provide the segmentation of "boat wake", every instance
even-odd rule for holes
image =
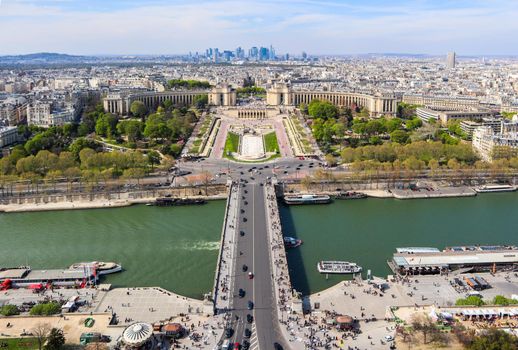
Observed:
[[[198,241],[194,242],[187,242],[178,244],[176,248],[178,249],[192,251],[206,250],[210,251],[215,250],[219,250],[220,242],[218,241]]]

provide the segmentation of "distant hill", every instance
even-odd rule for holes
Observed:
[[[51,53],[43,52],[41,53],[35,53],[20,55],[10,55],[0,56],[0,62],[5,63],[53,63],[72,62],[83,61],[88,59],[92,59],[92,57],[84,56],[80,56],[57,53]]]

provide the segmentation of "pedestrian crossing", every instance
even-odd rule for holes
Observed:
[[[250,350],[259,349],[259,345],[257,337],[256,326],[255,322],[254,322],[251,327],[252,335],[250,338]]]

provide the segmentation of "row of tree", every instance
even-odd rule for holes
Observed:
[[[99,152],[87,147],[83,147],[79,152],[77,158],[73,152],[68,151],[64,151],[57,155],[46,150],[41,150],[35,155],[30,155],[16,159],[13,154],[0,160],[0,175],[12,175],[27,179],[45,178],[49,179],[70,178],[82,177],[89,178],[96,175],[101,175],[107,178],[115,178],[125,174],[131,177],[127,170],[134,169],[139,169],[140,178],[161,162],[161,157],[157,152],[153,151],[149,152],[145,155],[138,151],[118,152],[120,151],[108,152]]]
[[[206,81],[190,80],[176,79],[172,79],[167,82],[167,85],[169,89],[177,88],[190,89],[207,89],[211,87],[210,83]]]
[[[471,165],[475,163],[477,157],[470,144],[447,145],[437,141],[433,142],[419,141],[405,145],[394,143],[387,143],[380,145],[372,145],[354,148],[346,148],[341,151],[342,162],[347,163],[362,161],[376,161],[381,163],[398,161],[402,162],[410,159],[414,159],[428,166],[431,160],[442,163],[445,163],[452,159],[454,159],[459,162]]]

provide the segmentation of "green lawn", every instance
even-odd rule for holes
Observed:
[[[276,134],[277,133],[274,132],[264,135],[264,140],[265,148],[266,152],[275,152],[275,153],[279,152],[279,147],[277,139]]]
[[[224,156],[229,158],[228,154],[234,152],[238,152],[239,146],[239,142],[240,138],[239,135],[231,132],[229,132],[226,139],[224,151]]]
[[[5,339],[0,339],[0,347],[11,350],[15,350],[22,349],[26,350],[31,349],[38,349],[38,343],[36,338],[3,338]],[[7,346],[3,345],[7,343]]]

